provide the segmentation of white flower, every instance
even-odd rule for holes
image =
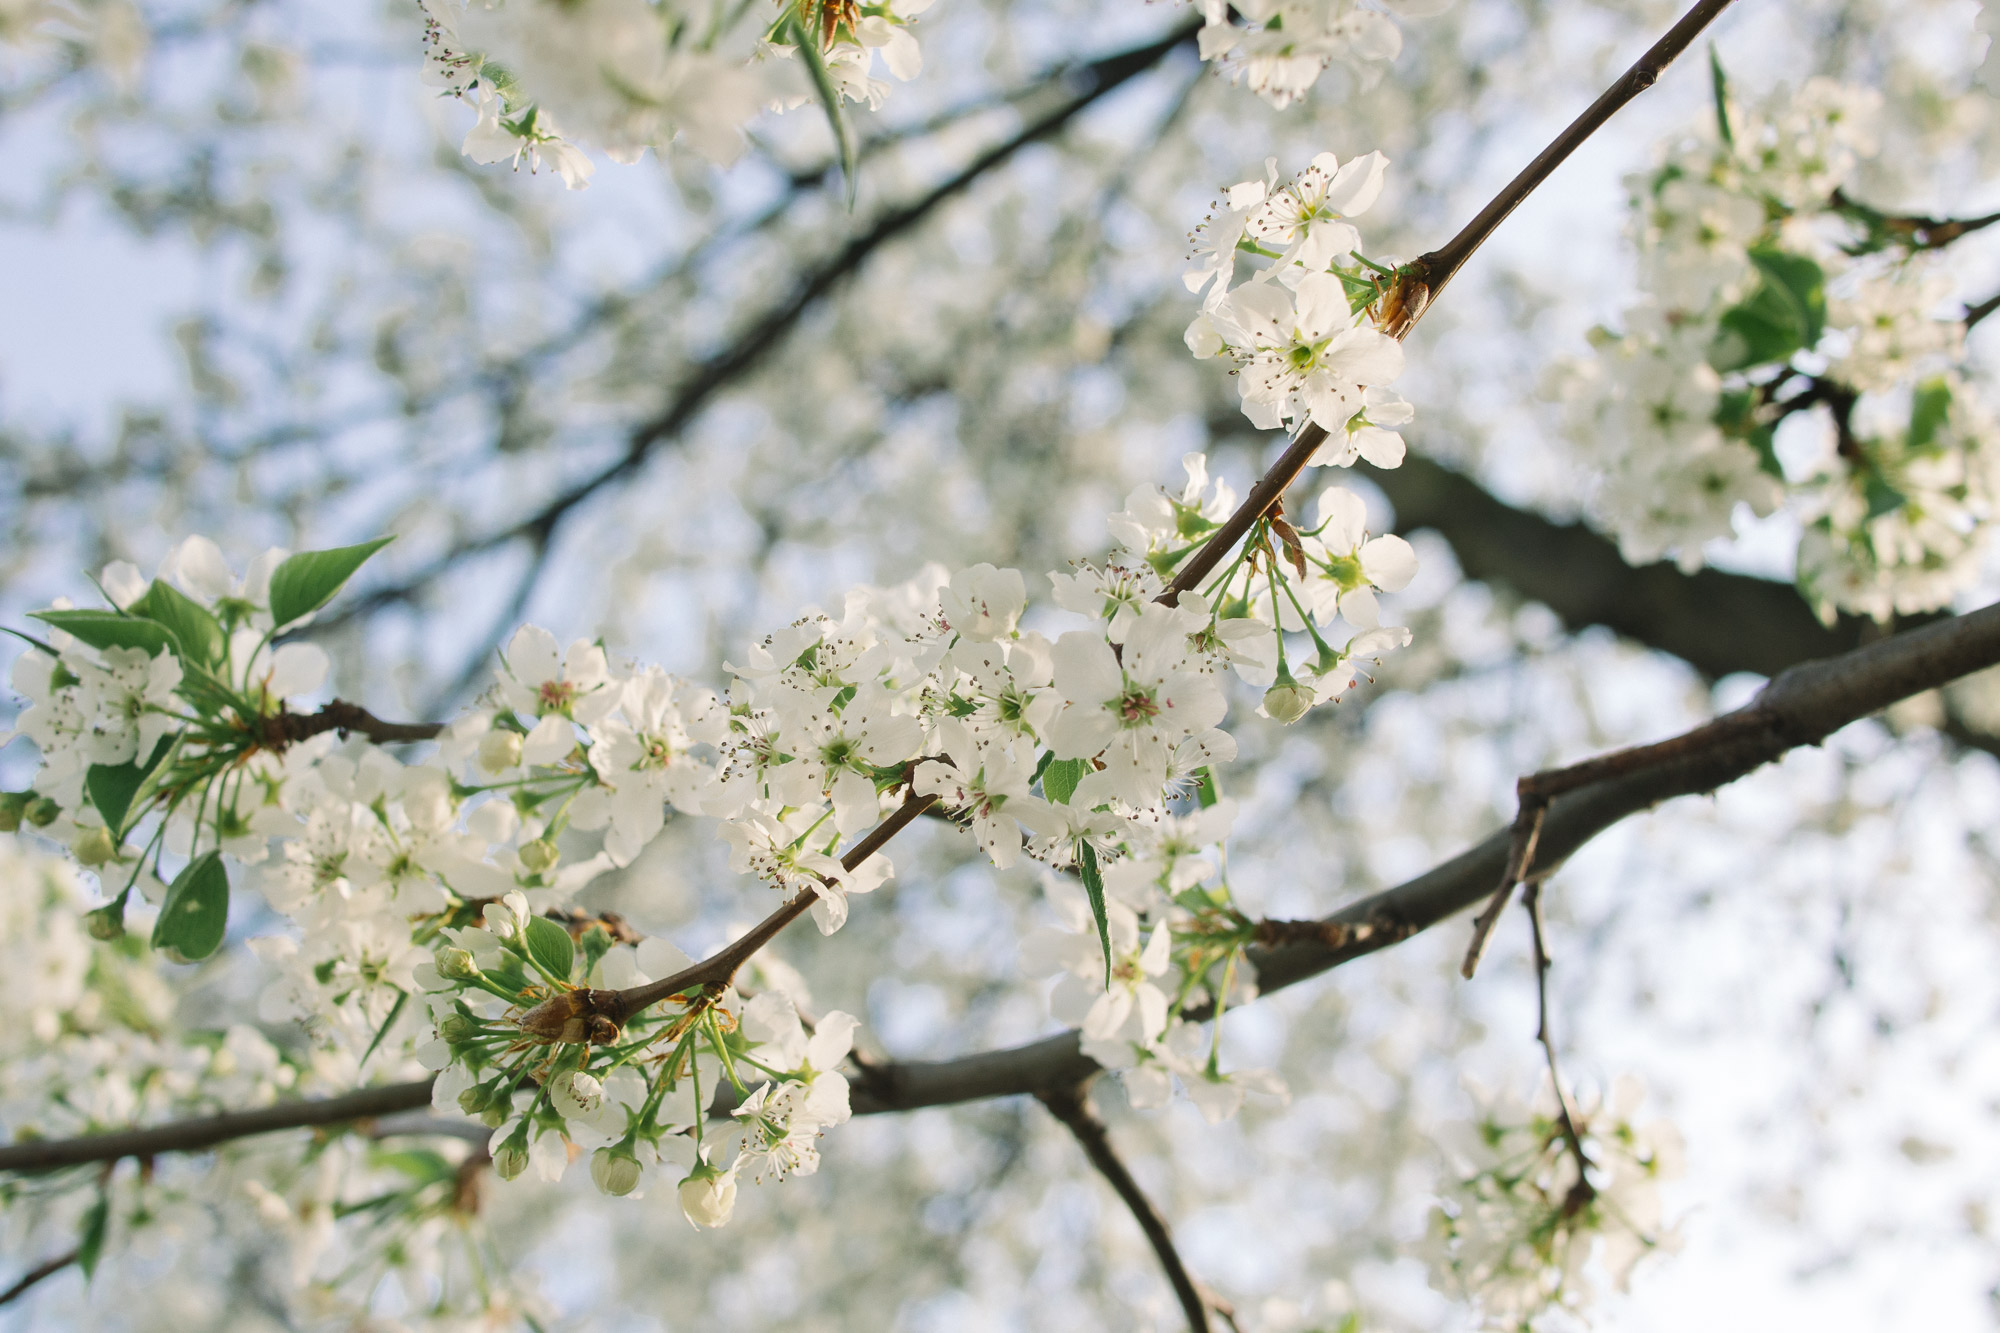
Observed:
[[[1019,570],[1004,570],[982,563],[957,572],[940,595],[941,610],[946,623],[956,633],[975,641],[989,641],[1011,636],[1026,604],[1025,585]]]

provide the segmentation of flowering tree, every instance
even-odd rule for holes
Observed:
[[[1836,5],[1776,17],[1710,0],[1548,70],[1595,12],[1314,1],[1166,11],[526,0],[327,17],[322,7],[95,4],[0,6],[8,116],[62,150],[19,207],[100,209],[225,273],[231,294],[177,324],[185,393],[85,436],[25,418],[7,444],[16,716],[0,813],[11,992],[0,1081],[0,1199],[19,1273],[0,1305],[80,1326],[601,1327],[769,1317],[930,1327],[1023,1301],[1021,1245],[1150,1256],[1143,1278],[1103,1260],[1025,1284],[1029,1326],[1567,1328],[1686,1230],[1661,1188],[1681,1171],[1682,1136],[1604,1044],[1563,1035],[1560,936],[1611,965],[1610,921],[1645,886],[1701,882],[1703,847],[1733,880],[1823,873],[1805,831],[1876,889],[1975,876],[1994,796],[2000,608],[1986,607],[1999,461],[1980,350],[1980,165],[1993,150],[1980,15]],[[1565,162],[1621,133],[1642,144],[1615,281],[1543,252],[1560,291],[1478,272],[1512,227],[1546,226]],[[1126,1138],[1187,1133],[1216,1202],[1259,1209],[1188,1256]],[[1626,820],[1757,773],[1763,838],[1650,816],[1673,851],[1647,850]],[[1079,1248],[1057,1245],[1076,1148],[1122,1205]],[[1473,994],[1496,986],[1534,1009],[1487,1051]],[[1520,508],[1481,484],[1510,462],[1561,478]],[[1991,932],[1941,898],[1920,915],[1959,948]],[[1938,965],[1926,1014],[1978,1005],[1981,989]],[[1701,695],[1594,626],[1724,684]],[[1886,855],[1860,811],[1928,823]],[[1570,340],[1519,335],[1578,312],[1606,321]],[[1826,744],[1841,794],[1815,797],[1809,748]],[[1601,905],[1544,920],[1578,880]],[[1259,1230],[1297,1263],[1263,1272]],[[1481,582],[1547,609],[1502,611]],[[1395,1286],[1420,1261],[1434,1295]]]

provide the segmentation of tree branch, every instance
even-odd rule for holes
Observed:
[[[0,1307],[9,1304],[22,1296],[39,1283],[76,1263],[80,1256],[80,1251],[72,1249],[66,1253],[43,1262],[27,1272],[15,1283],[0,1294]]]
[[[964,169],[913,201],[891,208],[817,267],[799,277],[790,293],[719,351],[691,367],[671,401],[661,411],[632,429],[623,454],[614,462],[563,491],[536,512],[504,529],[457,544],[400,583],[375,589],[349,607],[341,620],[411,596],[462,559],[532,536],[546,542],[571,511],[604,487],[636,471],[660,444],[679,435],[717,393],[763,363],[808,310],[877,251],[1024,148],[1056,134],[1096,102],[1193,40],[1200,21],[1188,20],[1154,42],[1074,67],[1062,82],[1072,93],[1066,101],[1028,122],[1016,135],[979,155]]]
[[[1089,1106],[1087,1081],[1079,1084],[1041,1090],[1035,1095],[1070,1131],[1095,1169],[1103,1176],[1131,1212],[1154,1251],[1182,1307],[1193,1333],[1211,1333],[1208,1312],[1214,1298],[1207,1296],[1189,1274],[1173,1242],[1169,1226],[1144,1193],[1109,1142],[1107,1126]]]
[[[271,736],[280,746],[290,744],[331,731],[340,733],[343,738],[350,734],[360,734],[377,744],[433,740],[443,729],[443,723],[395,723],[382,720],[358,705],[335,699],[311,714],[281,713],[271,719]]]
[[[1732,0],[1699,0],[1679,21],[1503,189],[1463,230],[1442,248],[1424,254],[1404,269],[1394,293],[1392,316],[1385,331],[1401,338],[1502,221],[1616,112],[1656,82],[1660,74]]]
[[[1670,741],[1628,750],[1558,772],[1583,774],[1549,799],[1538,843],[1522,877],[1531,882],[1545,877],[1600,831],[1673,797],[1711,791],[1883,707],[2000,662],[2000,604],[1919,628],[1831,659],[1803,664],[1780,675],[1744,708]],[[1488,896],[1508,857],[1513,834],[1504,828],[1459,856],[1399,886],[1353,902],[1306,931],[1294,923],[1271,923],[1271,945],[1250,948],[1260,994],[1269,994],[1413,936]],[[197,1151],[234,1138],[304,1126],[336,1124],[429,1105],[430,1079],[131,1131],[0,1147],[0,1171],[30,1171],[172,1151]],[[1071,1031],[1025,1045],[943,1061],[876,1064],[861,1071],[851,1092],[855,1114],[898,1112],[1074,1086],[1100,1070]],[[1198,1022],[1209,1015],[1196,1009],[1185,1016]]]
[[[1731,0],[1701,0],[1505,187],[1449,242],[1401,269],[1396,284],[1383,299],[1380,327],[1401,342],[1411,333],[1442,289],[1503,220],[1611,116],[1656,81],[1659,74]],[[1180,594],[1194,589],[1282,496],[1326,439],[1327,431],[1309,421],[1275,464],[1257,482],[1238,509],[1179,569],[1160,600],[1174,605]]]

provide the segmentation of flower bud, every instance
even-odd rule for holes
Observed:
[[[524,868],[535,874],[540,874],[555,866],[560,857],[559,851],[553,842],[545,838],[538,838],[522,846],[519,851],[519,857]]]
[[[566,1117],[581,1117],[594,1113],[603,1102],[603,1086],[596,1077],[578,1070],[563,1070],[556,1074],[550,1084],[551,1102]]]
[[[722,1171],[704,1162],[697,1162],[692,1173],[679,1185],[679,1199],[684,1213],[692,1223],[702,1227],[719,1228],[729,1221],[736,1200],[737,1182],[733,1171]]]
[[[591,1166],[591,1177],[599,1189],[608,1196],[623,1196],[628,1194],[638,1185],[643,1168],[635,1156],[621,1146],[599,1148],[594,1155]]]
[[[85,917],[86,931],[95,939],[102,941],[112,941],[124,935],[123,914],[123,898],[117,901],[87,913]]]
[[[477,753],[478,763],[483,770],[491,774],[501,773],[518,766],[521,761],[523,738],[519,733],[505,730],[494,730],[488,732],[481,740]]]
[[[32,798],[25,807],[25,816],[28,822],[37,827],[46,827],[54,821],[60,813],[60,806],[53,800],[45,796]]]
[[[77,862],[86,867],[101,866],[112,859],[116,850],[108,830],[101,827],[79,827],[71,841],[70,850]]]
[[[440,976],[449,980],[469,980],[480,975],[480,970],[470,952],[462,948],[449,947],[439,949],[435,957],[435,966]]]
[[[484,1084],[475,1084],[461,1092],[457,1099],[462,1112],[469,1116],[475,1116],[492,1104],[495,1088]]]
[[[1280,723],[1289,724],[1298,720],[1310,710],[1314,701],[1313,689],[1282,676],[1279,681],[1268,689],[1262,702],[1265,712]]]
[[[525,1170],[529,1162],[529,1155],[524,1135],[517,1135],[504,1142],[493,1154],[493,1166],[496,1173],[502,1180],[510,1181],[520,1176]]]
[[[463,1043],[471,1040],[479,1034],[480,1026],[477,1021],[462,1013],[452,1013],[439,1020],[437,1030],[439,1037],[449,1043]]]

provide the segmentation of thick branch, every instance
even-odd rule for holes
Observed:
[[[1109,1143],[1107,1127],[1088,1104],[1087,1083],[1040,1091],[1035,1095],[1071,1132],[1093,1166],[1103,1176],[1131,1212],[1154,1251],[1185,1313],[1193,1333],[1210,1333],[1209,1301],[1189,1274],[1173,1242],[1170,1229]]]
[[[1968,332],[2000,307],[2000,292],[1975,305],[1968,306],[1962,321]]]
[[[1526,878],[1540,880],[1605,828],[1673,797],[1713,790],[1898,700],[2000,662],[2000,605],[1917,629],[1830,660],[1808,663],[1784,673],[1733,718],[1751,714],[1754,725],[1722,719],[1696,730],[1708,737],[1700,747],[1650,747],[1647,761],[1551,799]],[[1346,930],[1339,944],[1305,933],[1275,948],[1252,948],[1260,993],[1268,994],[1409,937],[1489,897],[1508,857],[1512,831],[1503,828],[1472,849],[1404,884],[1354,902],[1326,919]],[[1077,1033],[1070,1032],[1018,1047],[946,1061],[891,1064],[856,1082],[852,1104],[857,1114],[900,1111],[1031,1092],[1076,1083],[1098,1067],[1079,1050]]]
[[[1525,879],[1543,879],[1600,831],[1670,798],[1713,790],[1901,699],[2000,663],[2000,604],[1905,633],[1832,659],[1799,665],[1772,681],[1747,707],[1668,742],[1619,752],[1618,763],[1589,762],[1590,780],[1551,798]],[[1508,856],[1512,835],[1504,828],[1463,854],[1400,886],[1363,898],[1331,914],[1317,929],[1297,929],[1298,923],[1272,923],[1274,946],[1251,948],[1260,992],[1266,995],[1408,938],[1489,896]],[[293,1103],[128,1132],[0,1147],[0,1171],[36,1170],[159,1152],[200,1150],[230,1139],[301,1126],[334,1124],[429,1105],[431,1082],[427,1080],[364,1090],[344,1097]],[[851,1103],[857,1115],[904,1111],[1074,1086],[1099,1071],[1070,1031],[1031,1044],[944,1061],[871,1065],[855,1081]]]

